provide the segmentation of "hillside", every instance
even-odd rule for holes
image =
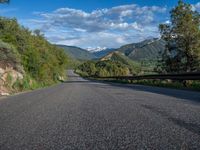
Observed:
[[[114,76],[124,76],[135,75],[139,73],[140,71],[140,64],[131,60],[122,53],[120,52],[112,52],[110,53],[98,60],[89,61],[85,62],[77,67],[75,71],[83,76],[95,76],[99,77]]]
[[[108,48],[100,51],[98,51],[92,53],[98,58],[100,58],[110,53],[111,52],[115,51],[117,50],[112,48]]]
[[[115,49],[111,48],[107,48],[100,50],[96,51],[92,50],[87,49],[89,50],[84,49],[74,46],[59,45],[55,45],[62,48],[63,48],[68,55],[75,59],[83,60],[87,60],[98,59],[106,55],[111,52],[115,51]]]
[[[64,79],[66,75],[65,72],[68,61],[69,60],[63,49],[57,47],[49,43],[39,31],[40,30],[34,31],[30,31],[29,29],[25,28],[18,23],[16,19],[11,19],[0,17],[0,25],[1,23],[0,30],[0,95],[10,94],[16,92],[38,88],[51,85],[56,83]]]
[[[56,45],[59,47],[64,49],[67,54],[73,58],[81,60],[89,60],[94,59],[97,57],[92,53],[91,53],[88,51],[84,49],[78,47],[72,46],[60,45]]]
[[[132,60],[126,56],[122,53],[117,51],[113,52],[112,52],[101,58],[100,61],[109,61],[107,60],[114,62],[119,62],[125,65],[129,68],[131,73],[134,74],[136,74],[140,72],[140,65],[139,63]]]
[[[10,92],[12,88],[11,86],[18,80],[22,80],[24,77],[24,72],[23,68],[21,64],[19,55],[15,48],[6,43],[1,40],[0,41],[0,96],[3,95],[8,95]]]
[[[136,43],[125,45],[116,50],[119,51],[123,53],[127,56],[133,60],[137,61],[146,60],[154,60],[158,59],[159,56],[160,58],[160,52],[164,51],[165,46],[165,42],[163,40],[159,39],[149,39],[151,40],[147,40],[137,43]]]

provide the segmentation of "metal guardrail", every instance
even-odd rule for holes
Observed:
[[[156,75],[151,75],[135,76],[119,76],[103,77],[97,77],[93,76],[94,78],[105,79],[123,80],[147,80],[145,79],[154,80],[168,80],[166,79],[173,80],[181,80],[179,81],[188,80],[200,80],[200,72],[195,72],[193,73],[188,73],[176,74],[172,74]]]

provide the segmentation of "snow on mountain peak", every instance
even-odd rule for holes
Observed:
[[[97,48],[91,47],[89,47],[85,49],[91,52],[97,52],[102,51],[107,49],[107,47],[95,47]]]

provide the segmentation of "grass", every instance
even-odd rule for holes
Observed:
[[[62,82],[64,82],[60,80],[56,82],[49,82],[49,84],[44,84],[46,83],[39,82],[35,80],[28,75],[27,75],[21,80],[17,80],[12,86],[13,92],[12,90],[13,95],[15,93],[21,92],[30,91],[43,88],[49,87],[57,84]]]
[[[162,80],[143,80],[135,81],[137,80],[132,81],[128,80],[130,81],[124,80],[107,80],[100,78],[89,78],[87,79],[102,81],[110,82],[114,83],[131,84],[136,84],[152,86],[159,87],[169,88],[178,89],[187,90],[200,91],[200,81],[188,81],[187,85],[185,86],[183,83],[176,81],[177,82],[173,81],[175,82],[165,80],[161,81]],[[88,78],[86,77],[84,76],[84,78]]]
[[[139,81],[135,81],[131,82],[134,84],[138,84],[147,85],[161,87],[171,88],[180,89],[191,90],[200,91],[200,81],[186,81],[186,83],[178,82],[179,81],[163,80],[141,80]]]

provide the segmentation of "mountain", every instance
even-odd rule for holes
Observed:
[[[128,67],[131,73],[133,74],[137,74],[140,70],[140,65],[139,63],[132,60],[126,56],[122,53],[118,51],[113,51],[115,52],[112,52],[101,58],[100,61],[106,61],[119,62],[123,64]]]
[[[134,43],[125,45],[117,49],[110,48],[110,49],[105,47],[101,48],[101,47],[84,49],[78,47],[72,46],[60,45],[56,45],[64,49],[66,53],[70,55],[73,59],[74,58],[82,60],[85,60],[98,59],[103,57],[115,51],[118,51],[122,53],[129,58],[135,61],[148,60],[154,60],[158,59],[159,56],[160,58],[160,52],[164,51],[165,47],[165,41],[155,38],[151,38],[153,39],[148,39],[138,43]]]
[[[127,56],[133,60],[137,61],[144,60],[153,60],[158,59],[159,56],[160,58],[160,52],[164,51],[165,47],[165,41],[161,40],[162,39],[152,38],[154,39],[150,39],[137,43],[136,43],[125,45],[121,47],[118,49],[116,50],[123,53]]]
[[[111,52],[116,51],[116,49],[110,48],[106,48],[106,49],[99,51],[91,52],[98,58],[100,58],[110,53]]]
[[[68,54],[73,58],[83,60],[87,60],[98,59],[106,55],[111,52],[115,51],[115,49],[110,48],[110,49],[105,47],[103,48],[98,47],[96,48],[91,48],[83,49],[78,47],[72,46],[60,45],[56,45],[59,47],[63,48],[67,54]]]
[[[67,54],[68,54],[73,58],[79,59],[82,60],[88,60],[95,59],[96,57],[94,54],[84,49],[78,47],[72,46],[60,45],[56,45],[59,47],[63,48]]]

